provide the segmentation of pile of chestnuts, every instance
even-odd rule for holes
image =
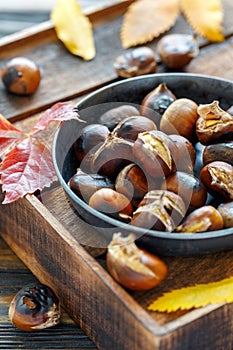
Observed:
[[[109,110],[100,116],[99,123],[86,125],[82,129],[80,135],[73,145],[74,153],[79,163],[78,171],[69,179],[69,186],[75,193],[93,208],[109,216],[135,226],[160,231],[182,233],[191,233],[213,231],[233,226],[233,117],[229,112],[221,109],[218,101],[214,101],[209,104],[197,104],[194,100],[187,98],[177,98],[164,82],[144,97],[139,109],[129,105],[123,105]]]

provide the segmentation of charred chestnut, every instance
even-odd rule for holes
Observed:
[[[1,74],[2,80],[7,90],[12,93],[20,95],[29,95],[35,93],[39,86],[41,78],[41,74],[39,68],[35,62],[27,58],[23,57],[16,57],[11,59],[2,70]]]
[[[130,235],[124,238],[120,233],[114,233],[112,240],[108,246],[107,257],[107,268],[112,277],[121,285],[131,290],[148,290],[154,287],[163,281],[167,275],[167,266],[160,258],[136,246],[134,235]]]
[[[9,311],[9,315],[10,319],[15,326],[20,329],[26,331],[31,332],[40,330],[51,327],[57,325],[60,321],[60,310],[59,301],[57,297],[50,287],[39,283],[37,284],[33,284],[26,286],[19,291],[12,300],[10,304]]]
[[[117,57],[114,63],[114,67],[118,75],[124,78],[132,77],[150,73],[155,73],[157,69],[157,64],[153,50],[151,48],[144,46],[146,47],[139,47],[131,50]]]

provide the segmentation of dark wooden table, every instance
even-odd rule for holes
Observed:
[[[16,44],[6,40],[2,45],[5,49],[0,52],[1,60],[6,61],[9,49],[10,54],[29,51],[31,55],[41,61],[44,65],[54,76],[54,80],[46,76],[40,89],[32,100],[26,99],[14,98],[6,95],[1,85],[0,98],[0,112],[13,121],[17,121],[21,127],[27,126],[37,117],[36,113],[49,106],[61,98],[75,100],[88,92],[118,79],[112,65],[115,57],[123,50],[118,37],[112,41],[113,36],[119,33],[121,19],[112,19],[112,10],[105,13],[109,20],[107,24],[102,24],[99,15],[95,16],[96,24],[95,31],[98,54],[93,62],[88,62],[88,74],[82,61],[72,57],[56,42],[54,43],[54,34],[48,29],[51,36],[47,38],[42,34],[36,34],[40,44],[45,46],[45,51],[41,53],[35,42],[32,50],[30,52],[31,42],[16,35]],[[10,231],[18,229],[16,225],[9,226],[5,222],[5,210],[7,219],[10,223],[10,209],[0,206],[0,234],[9,242],[12,249],[0,238],[0,349],[97,349],[94,344],[68,315],[63,309],[61,324],[53,328],[36,333],[25,333],[12,326],[9,320],[8,313],[9,303],[16,292],[24,285],[35,280],[37,274],[43,281],[45,270],[37,270],[37,265],[33,266],[34,276],[30,270],[30,256],[24,256],[23,249],[19,244],[21,238],[17,236],[17,242],[12,241]],[[209,43],[200,37],[200,55],[185,68],[183,72],[206,74],[233,80],[232,58],[233,54],[233,26],[232,21],[233,5],[232,0],[223,0],[225,15],[224,23],[225,41],[221,43]],[[207,337],[206,343],[209,350],[232,350],[233,336],[223,333],[232,328],[232,310],[226,305],[222,312],[213,309],[211,321],[215,322],[214,315],[218,315],[219,333]],[[225,261],[224,254],[218,254],[213,258],[216,266],[212,273],[218,275],[219,270],[223,270],[223,275],[232,274],[232,252],[227,252],[226,261],[228,265],[221,269],[221,263]],[[50,61],[51,47],[55,55],[62,53],[66,59],[65,63],[59,62],[62,68],[69,66],[70,72],[62,71],[62,78],[58,80],[57,66],[50,67]],[[177,327],[175,342],[169,341],[169,333],[164,339],[164,344],[171,344],[159,349],[175,349],[190,350],[186,347],[182,347],[182,338]],[[207,266],[211,270],[211,257],[200,259],[197,264],[190,258],[189,263],[190,268],[196,267],[196,274],[200,273],[203,277],[203,272],[198,266]],[[181,16],[170,32],[191,32],[190,28],[184,21]],[[180,313],[166,317],[158,316],[160,324],[165,325],[174,319],[178,324]],[[174,262],[170,259],[170,266],[174,273],[177,267],[184,266],[181,258]],[[203,320],[207,319],[205,332],[212,328],[208,318],[208,309],[201,314]],[[229,317],[229,324],[222,327],[221,316]],[[61,215],[56,206],[51,206],[50,211],[56,216]],[[218,335],[219,339],[218,347],[211,347],[212,343]],[[35,201],[29,202],[25,200],[22,205],[38,205]],[[157,72],[166,72],[165,68],[159,63]],[[64,86],[62,79],[67,80],[67,89],[64,97]],[[126,350],[133,350],[138,349],[136,339],[134,345]],[[90,335],[99,341],[98,336],[88,329]],[[51,194],[51,198],[61,192],[59,188]],[[156,52],[156,39],[150,45]],[[184,327],[188,328],[191,322],[186,314],[187,323]],[[145,302],[139,294],[138,299],[141,305]],[[12,252],[17,252],[26,265]],[[80,81],[74,81],[73,76],[80,77]],[[114,334],[108,334],[109,339],[114,338]],[[129,338],[130,344],[133,344],[133,340]],[[196,319],[194,327],[199,323]],[[111,349],[116,350],[113,343]],[[116,310],[118,304],[113,304]],[[115,329],[120,326],[116,323]],[[25,230],[20,232],[25,235]],[[157,346],[162,346],[163,341]],[[203,332],[202,337],[207,336]],[[3,28],[0,31],[3,35]],[[21,41],[25,46],[21,46]],[[48,200],[48,204],[53,202]],[[111,286],[112,282],[107,282]],[[95,264],[94,268],[98,270]]]

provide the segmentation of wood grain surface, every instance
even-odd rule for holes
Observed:
[[[54,183],[54,187],[36,197],[31,195],[8,206],[0,205],[0,233],[4,241],[0,239],[0,349],[35,348],[91,349],[97,347],[101,349],[142,350],[233,350],[233,304],[212,305],[188,312],[162,313],[149,313],[146,308],[149,303],[164,292],[174,288],[219,280],[233,275],[233,252],[231,251],[196,257],[164,258],[169,268],[168,278],[157,288],[147,292],[127,292],[113,281],[106,270],[104,250],[92,248],[89,240],[96,234],[77,216],[59,185]],[[97,54],[93,61],[85,62],[69,54],[57,39],[50,22],[43,23],[29,31],[14,36],[14,40],[8,38],[0,41],[0,64],[4,64],[10,57],[17,55],[26,55],[36,60],[43,68],[43,79],[38,93],[31,97],[16,97],[6,93],[4,88],[0,83],[0,99],[1,113],[16,122],[16,126],[27,129],[38,119],[40,112],[57,101],[68,100],[76,101],[90,91],[119,79],[113,68],[113,61],[122,51],[119,35],[123,14],[128,6],[127,2],[122,1],[119,6],[89,14],[94,25]],[[36,334],[26,334],[16,329],[11,325],[7,314],[10,301],[15,292],[25,284],[37,278],[52,287],[58,294],[64,309],[62,324],[52,329]],[[224,21],[225,41],[221,43],[209,43],[200,38],[200,54],[184,70],[184,72],[201,73],[233,80],[232,58],[233,54],[233,26],[232,22],[233,4],[231,0],[224,0],[225,17]],[[170,32],[191,32],[190,28],[181,16]],[[49,144],[52,140],[49,130],[44,137]],[[165,67],[158,62],[158,72],[166,72]],[[156,51],[156,39],[148,45]],[[90,337],[96,345],[91,342],[85,333]],[[85,330],[84,332],[75,323]]]

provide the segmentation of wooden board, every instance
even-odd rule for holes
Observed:
[[[164,313],[150,313],[146,310],[148,304],[164,292],[179,287],[219,280],[233,275],[233,252],[229,251],[201,257],[172,258],[168,257],[164,258],[169,268],[168,278],[158,287],[149,292],[140,292],[129,293],[113,281],[106,270],[103,250],[89,247],[88,238],[97,233],[87,225],[75,213],[59,185],[55,184],[51,190],[46,191],[39,196],[29,196],[9,205],[0,205],[1,235],[12,249],[41,282],[48,284],[57,292],[64,307],[72,318],[80,325],[100,349],[136,349],[183,350],[202,349],[209,350],[218,349],[231,350],[233,346],[233,304],[212,305],[188,312]],[[40,89],[32,98],[15,97],[6,93],[2,85],[0,90],[1,98],[1,112],[22,128],[29,128],[38,118],[36,112],[40,112],[57,101],[74,99],[75,101],[86,93],[103,85],[119,79],[114,72],[112,64],[116,56],[122,51],[119,35],[122,16],[129,3],[121,2],[119,8],[116,4],[113,9],[103,10],[90,14],[95,26],[95,32],[97,47],[97,56],[93,61],[84,62],[68,53],[57,39],[50,22],[21,37],[15,37],[11,40],[0,43],[1,51],[0,56],[3,63],[9,58],[17,54],[25,55],[38,60],[45,72]],[[226,15],[225,24],[226,40],[220,44],[213,44],[200,40],[200,55],[183,71],[209,74],[233,80],[232,61],[233,48],[232,43],[233,27],[229,17],[232,12],[233,6],[230,0],[224,1]],[[171,31],[175,32],[190,32],[190,28],[181,17]],[[159,63],[158,71],[162,73],[166,69]],[[156,50],[156,40],[148,44]],[[51,142],[51,136],[46,133],[46,141]],[[86,244],[81,244],[86,237]]]

